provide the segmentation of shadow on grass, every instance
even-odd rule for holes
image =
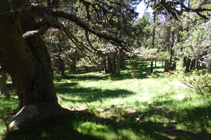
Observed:
[[[90,75],[86,75],[72,76],[66,76],[62,79],[69,79],[84,80],[104,80],[108,78],[108,75],[99,76],[97,75],[92,74]]]
[[[130,75],[134,72],[130,67],[128,63],[126,63],[125,69],[121,70],[121,74],[119,77],[117,74],[113,74],[114,76],[114,77],[109,74],[103,74],[97,75],[97,71],[92,69],[90,69],[84,72],[75,72],[71,74],[64,77],[59,76],[61,75],[56,75],[55,74],[54,79],[56,82],[60,82],[62,79],[75,80],[103,80],[107,79],[114,80],[131,79],[133,79],[134,78]],[[139,62],[139,65],[136,71],[135,70],[136,74],[135,78],[140,79],[144,79],[151,75],[150,70],[150,66],[149,68],[150,62],[151,61],[146,61],[144,64],[144,66],[142,62]],[[153,74],[157,75],[157,78],[158,76],[163,74],[163,71],[164,67],[162,66],[156,66],[156,69],[154,66],[154,70]],[[89,74],[91,72],[96,72],[96,75],[95,73]],[[155,76],[154,78],[156,78]]]
[[[98,101],[102,102],[102,99],[109,98],[116,98],[120,97],[124,98],[131,95],[136,94],[130,91],[121,89],[113,90],[104,90],[96,88],[85,88],[80,86],[75,82],[72,83],[63,83],[56,85],[55,84],[55,88],[57,92],[57,94],[61,95],[63,94],[67,95],[72,98],[76,97],[80,97],[80,99],[78,100],[64,99],[65,101],[78,102],[89,102]]]
[[[171,139],[182,140],[186,140],[190,139],[197,140],[203,140],[211,138],[211,134],[206,131],[198,131],[196,132],[194,128],[197,127],[203,129],[198,123],[201,123],[201,119],[204,115],[193,117],[192,113],[200,111],[201,109],[207,113],[211,112],[210,111],[210,106],[206,109],[198,108],[186,110],[188,114],[184,115],[184,113],[176,112],[169,112],[169,110],[162,110],[159,108],[151,106],[147,112],[144,112],[144,114],[153,115],[163,115],[170,119],[174,118],[177,122],[166,124],[160,121],[152,121],[144,118],[148,116],[144,116],[142,120],[138,121],[134,121],[137,116],[137,113],[131,114],[125,114],[121,117],[125,117],[127,119],[124,121],[118,121],[114,118],[105,118],[101,117],[97,114],[94,114],[87,110],[81,111],[68,111],[68,113],[54,117],[49,118],[39,123],[37,123],[31,127],[13,131],[6,134],[4,140],[12,140],[15,138],[16,140],[29,139],[49,139],[53,140],[64,139],[91,140],[108,139],[106,140],[115,139],[129,140],[140,139],[171,140]],[[175,124],[180,123],[186,123],[188,119],[192,125],[190,125],[190,129],[188,130],[177,129]]]
[[[144,79],[151,75],[150,69],[151,71],[150,67],[146,66],[148,65],[141,66],[143,65],[139,65],[138,69],[134,72],[136,72],[136,74],[135,78],[140,79]],[[128,70],[130,69],[126,70],[124,71],[126,72],[121,72],[121,75],[123,79],[133,79],[132,75],[133,71],[134,70]],[[163,74],[163,69],[165,69],[161,66],[158,66],[155,68],[154,69],[153,75],[154,74],[158,75],[159,78],[159,75]]]

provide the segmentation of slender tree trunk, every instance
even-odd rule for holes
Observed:
[[[209,60],[207,68],[207,73],[211,73],[211,60]]]
[[[157,62],[157,58],[155,58],[155,69],[157,66],[156,67],[157,63],[156,65]]]
[[[169,68],[172,70],[176,70],[176,60],[175,53],[173,49],[175,40],[175,38],[174,34],[175,36],[174,31],[172,31],[172,37],[171,50],[170,64],[171,67]]]
[[[171,54],[171,49],[170,51],[171,45],[170,41],[171,33],[171,28],[169,25],[167,28],[167,36],[166,43],[167,41],[166,51],[169,51]],[[170,63],[170,59],[165,59],[165,63],[164,72],[168,72],[170,69],[171,68]]]
[[[121,61],[120,65],[120,69],[124,69],[125,67],[125,56],[121,51],[120,55]]]
[[[120,74],[121,62],[121,56],[119,51],[118,56],[118,63],[117,70],[117,74]]]
[[[108,72],[106,61],[106,56],[103,60],[104,70],[105,73],[109,73]]]
[[[65,67],[64,60],[60,58],[61,65],[60,63],[61,67],[60,65],[61,77],[64,77],[65,75],[64,70],[65,72]]]
[[[107,63],[108,61],[107,65],[108,63],[108,71],[109,73],[113,73],[112,64],[110,56],[107,57]]]
[[[191,59],[189,58],[187,58],[185,68],[186,66],[186,72],[189,72],[190,71],[190,67]]]
[[[156,11],[154,11],[153,15],[154,14],[153,19],[154,25],[153,27],[153,31],[152,44],[153,49],[155,46],[155,42],[154,44],[155,40],[155,30],[156,16]],[[153,73],[153,59],[151,56],[151,73]],[[156,5],[156,0],[155,3]]]
[[[6,72],[5,71],[0,69],[0,95],[3,95],[7,97],[10,97],[10,94],[6,84]]]
[[[187,67],[186,66],[187,57],[183,57],[183,67]]]
[[[116,53],[114,53],[113,56],[113,73],[116,73]]]
[[[150,72],[153,73],[153,58],[151,56],[151,67]]]
[[[196,59],[192,59],[191,64],[191,70],[192,70],[196,69],[196,61],[197,63]]]

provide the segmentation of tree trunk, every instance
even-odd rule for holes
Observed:
[[[106,61],[106,56],[103,60],[103,62],[102,62],[104,66],[104,72],[107,73],[108,73],[108,71]]]
[[[151,56],[151,67],[150,72],[153,73],[153,58]]]
[[[59,58],[60,66],[59,68],[61,72],[61,77],[64,77],[65,76],[64,71],[65,71],[65,67],[64,60],[61,58]]]
[[[19,98],[19,108],[29,104],[37,104],[47,102],[51,102],[58,105],[56,94],[53,83],[53,72],[51,66],[50,56],[48,52],[47,48],[44,43],[40,36],[32,36],[25,39],[22,36],[23,32],[33,29],[36,22],[32,19],[34,18],[28,17],[21,19],[22,23],[18,22],[18,19],[12,22],[8,15],[4,15],[6,16],[1,16],[0,21],[0,62],[2,62],[2,68],[6,70],[12,77],[15,83],[17,89],[17,93]],[[11,10],[8,0],[1,0],[0,5],[0,12],[6,12]]]
[[[153,27],[153,31],[152,42],[152,48],[156,47],[155,46],[155,42],[154,44],[155,40],[155,25]],[[156,11],[154,11],[153,16],[153,23],[155,24],[156,22]],[[153,59],[151,56],[151,73],[153,73]],[[156,4],[156,0],[155,0],[155,4]]]
[[[113,56],[113,73],[116,73],[116,53],[114,53]]]
[[[155,58],[155,69],[157,66],[157,58]]]
[[[183,67],[187,67],[186,66],[187,57],[184,57],[183,60]]]
[[[3,95],[7,97],[10,97],[10,94],[6,84],[6,72],[0,69],[0,95]]]
[[[120,65],[120,69],[124,69],[125,67],[125,56],[121,51],[120,56],[120,60],[121,58]]]
[[[113,73],[112,64],[110,56],[107,56],[107,60],[108,64],[107,62],[108,68],[108,73]]]
[[[191,64],[191,70],[197,69],[196,68],[196,64],[197,60],[196,59],[192,59]]]
[[[119,51],[118,55],[118,59],[117,57],[118,61],[117,72],[117,74],[120,74],[121,62],[121,55]]]
[[[170,69],[172,70],[176,70],[176,58],[175,53],[173,49],[175,40],[174,31],[172,31],[172,37],[171,50],[170,64]]]
[[[185,67],[186,65],[186,72],[189,72],[190,68],[191,59],[189,58],[187,58],[186,63]]]
[[[207,73],[211,73],[211,60],[209,60],[207,68]]]
[[[165,59],[165,63],[164,72],[168,72],[170,69],[170,64],[169,59]]]

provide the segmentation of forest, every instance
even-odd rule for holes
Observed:
[[[141,140],[145,139],[158,140],[207,140],[211,139],[211,18],[211,0],[205,0],[0,0],[0,7],[0,140],[46,139],[53,140],[63,139],[90,140]],[[137,7],[141,2],[146,9],[141,17],[137,11]]]

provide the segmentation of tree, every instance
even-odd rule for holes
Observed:
[[[55,107],[61,108],[58,104],[57,98],[53,83],[53,72],[51,66],[51,59],[47,48],[41,37],[50,28],[54,28],[60,31],[62,35],[68,43],[71,48],[78,48],[81,52],[85,53],[85,51],[98,55],[107,56],[108,54],[112,54],[116,52],[121,53],[132,53],[133,49],[129,46],[133,43],[129,40],[135,36],[133,27],[132,29],[133,20],[138,16],[134,11],[133,5],[137,0],[113,1],[110,0],[106,1],[102,0],[92,1],[85,0],[75,1],[70,1],[73,3],[67,8],[70,8],[72,12],[68,13],[58,9],[60,0],[47,0],[47,5],[41,0],[34,0],[33,3],[29,0],[11,0],[11,4],[9,0],[0,0],[0,62],[3,70],[4,70],[11,75],[15,83],[19,100],[19,109],[25,106],[34,105],[33,107],[27,107],[30,109],[36,107],[38,111],[44,106],[48,106],[47,110],[50,112],[55,110]],[[186,9],[186,10],[195,12],[200,16],[204,17],[200,12],[210,10],[200,8],[196,9],[191,9],[187,7],[182,3],[178,3],[169,1],[162,0],[158,2],[163,5],[167,10],[170,13],[176,18],[178,18],[177,13],[179,13],[175,6],[170,6],[173,4],[178,4]],[[82,32],[86,39],[87,40],[81,40],[59,21],[60,17],[66,19],[73,23],[76,28]],[[93,36],[105,43],[113,44],[111,48],[98,48],[93,46],[90,40],[90,36]],[[20,111],[19,116],[25,112],[21,112]]]
[[[41,37],[49,28],[55,28],[59,30],[68,43],[71,40],[74,46],[70,43],[68,45],[73,48],[84,49],[95,54],[102,55],[106,55],[117,50],[122,51],[124,50],[128,52],[131,50],[128,47],[129,38],[121,39],[121,36],[125,36],[132,35],[131,20],[129,23],[128,20],[133,18],[138,15],[131,9],[131,5],[127,4],[127,2],[103,1],[91,2],[83,0],[76,2],[75,8],[73,8],[75,14],[72,14],[57,10],[56,9],[59,5],[60,0],[48,0],[47,6],[37,4],[38,1],[33,1],[36,3],[31,3],[30,0],[12,0],[10,4],[8,0],[1,0],[0,5],[0,61],[2,65],[2,69],[9,73],[12,77],[15,83],[19,100],[19,109],[25,106],[34,105],[40,111],[43,105],[48,105],[47,110],[51,112],[57,107],[60,108],[58,104],[57,98],[53,82],[53,72],[51,66],[51,59],[47,48]],[[86,44],[78,39],[64,26],[58,20],[60,17],[69,20],[83,32],[86,37]],[[114,46],[111,51],[100,49],[96,49],[90,42],[89,37],[90,33],[98,38],[106,40]],[[120,6],[122,7],[121,12],[114,10]],[[25,112],[19,112],[19,116]],[[78,12],[79,8],[83,12]],[[116,18],[120,16],[122,18]]]

